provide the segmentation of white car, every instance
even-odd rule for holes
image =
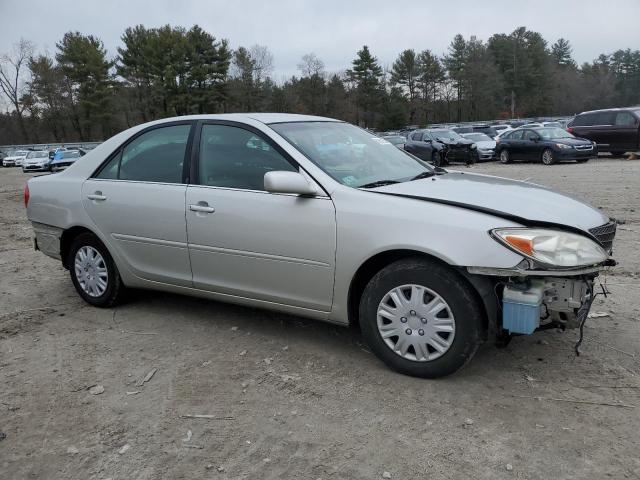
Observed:
[[[25,189],[26,214],[35,229],[35,248],[63,262],[79,295],[90,305],[109,309],[122,299],[125,288],[148,288],[271,309],[343,325],[358,324],[371,350],[391,367],[403,373],[423,377],[446,376],[463,366],[486,340],[549,328],[579,327],[586,319],[594,297],[594,282],[600,271],[614,263],[610,256],[616,224],[600,211],[574,198],[530,183],[433,167],[361,128],[333,119],[301,115],[260,113],[186,116],[139,125],[114,136],[60,173],[31,177]]]
[[[12,152],[6,157],[2,160],[2,164],[4,167],[13,166],[21,166],[23,161],[26,157],[30,151],[24,150],[17,150]]]
[[[22,162],[22,168],[23,172],[34,171],[48,171],[50,168],[50,160],[48,151],[31,151]]]
[[[478,159],[480,161],[488,161],[493,160],[495,155],[496,141],[487,135],[483,133],[470,133],[462,134],[461,136],[473,141],[477,145]]]

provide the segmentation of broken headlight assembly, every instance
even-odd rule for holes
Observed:
[[[567,268],[580,267],[599,264],[605,262],[608,257],[607,252],[593,240],[578,234],[557,230],[533,228],[500,228],[490,231],[491,236],[508,248],[534,261],[540,265],[557,268]]]

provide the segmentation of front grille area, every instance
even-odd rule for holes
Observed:
[[[593,228],[589,230],[592,235],[599,241],[607,252],[611,253],[612,251],[613,242],[616,232],[616,221],[611,221],[607,223],[598,227]]]
[[[593,146],[591,145],[578,145],[574,147],[576,148],[574,149],[579,150],[585,150],[589,151],[593,149]],[[600,228],[599,226],[598,228]]]

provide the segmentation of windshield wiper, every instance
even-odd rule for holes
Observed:
[[[398,181],[394,180],[380,180],[362,185],[357,188],[373,188],[387,185],[399,183]]]

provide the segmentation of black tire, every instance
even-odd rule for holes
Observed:
[[[585,163],[589,161],[589,158],[586,158],[582,159],[576,159],[577,163]]]
[[[365,288],[360,302],[359,313],[360,324],[364,339],[375,354],[389,367],[403,374],[424,378],[437,378],[452,374],[466,364],[474,355],[480,345],[483,321],[485,314],[471,287],[460,275],[447,267],[421,258],[408,258],[392,263],[377,273]],[[432,360],[422,361],[408,359],[395,352],[383,339],[377,326],[378,318],[377,312],[380,303],[388,292],[397,287],[412,284],[425,287],[438,294],[448,305],[455,320],[455,334],[449,348],[439,357]]]
[[[507,164],[511,162],[511,159],[509,151],[505,148],[499,151],[498,158],[499,162],[503,164]]]
[[[610,151],[611,155],[615,157],[621,157],[627,152],[623,151]]]
[[[94,306],[102,308],[108,308],[113,306],[120,302],[123,298],[125,289],[116,266],[111,256],[106,248],[98,238],[93,233],[82,233],[73,240],[67,259],[67,264],[69,268],[71,278],[74,286],[79,295],[88,303]],[[91,296],[82,288],[76,274],[75,263],[76,254],[81,248],[86,246],[91,247],[99,252],[103,259],[107,274],[107,286],[104,292],[98,296]]]
[[[555,155],[552,149],[546,148],[542,153],[540,159],[541,157],[541,162],[545,165],[552,165],[556,163],[556,160]]]

